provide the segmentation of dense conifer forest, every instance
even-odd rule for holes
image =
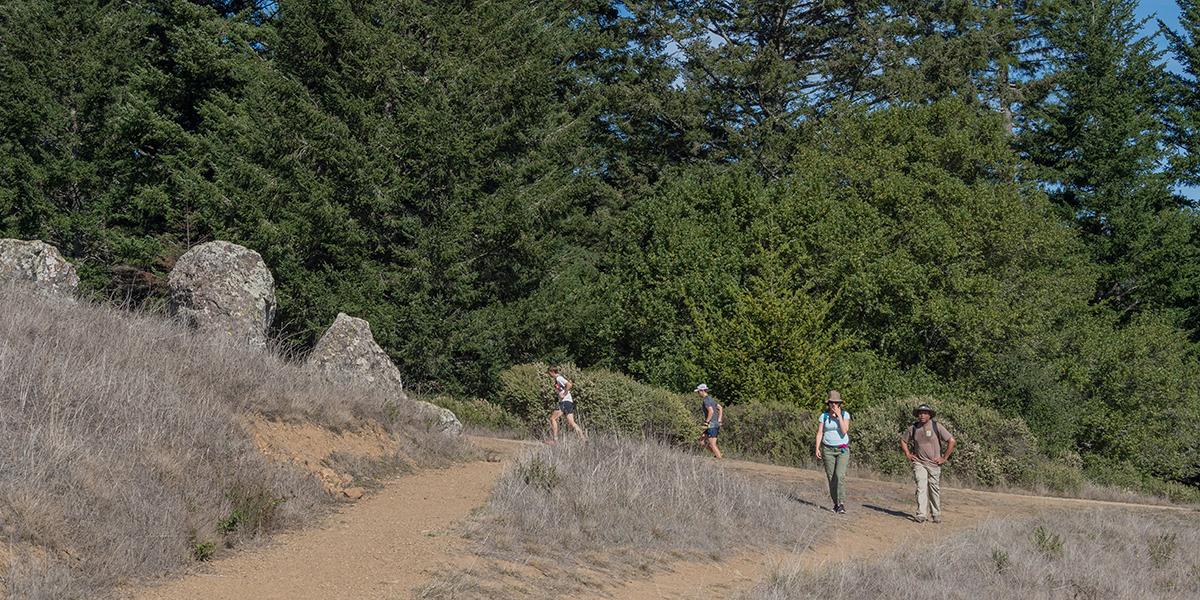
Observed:
[[[851,411],[919,393],[977,405],[1026,421],[1044,455],[1078,461],[1092,478],[1113,483],[1200,481],[1200,211],[1184,191],[1200,183],[1200,1],[1181,0],[1178,27],[1137,18],[1135,0],[763,1],[297,0],[8,0],[0,4],[0,236],[47,240],[79,266],[88,293],[139,306],[160,302],[168,269],[189,246],[218,238],[260,251],[279,281],[278,343],[300,351],[341,311],[367,319],[414,389],[486,399],[501,370],[538,359],[617,370],[651,384],[682,391],[704,379],[730,407],[815,407],[830,386],[843,390]]]

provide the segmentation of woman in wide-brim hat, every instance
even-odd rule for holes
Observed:
[[[821,414],[816,430],[815,457],[823,462],[834,512],[838,514],[845,514],[845,480],[849,457],[849,432],[850,414],[842,409],[842,399],[838,390],[831,390],[826,401],[826,411]]]

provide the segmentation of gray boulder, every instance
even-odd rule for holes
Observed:
[[[421,416],[424,420],[434,425],[440,431],[455,436],[461,435],[463,431],[463,425],[454,413],[448,409],[440,407],[428,402],[427,401],[415,401],[417,414]]]
[[[453,412],[424,401],[412,401],[407,398],[399,370],[374,339],[370,326],[367,321],[339,313],[334,322],[320,339],[306,361],[305,368],[322,375],[331,382],[344,384],[359,383],[378,387],[400,404],[411,402],[416,415],[444,433],[458,435],[462,434],[463,426]]]
[[[334,322],[322,336],[308,357],[306,367],[310,370],[324,375],[327,379],[336,383],[354,383],[359,382],[381,387],[389,394],[403,393],[403,385],[400,372],[388,356],[375,341],[369,323],[364,320],[339,313]]]
[[[11,239],[0,239],[0,282],[16,280],[31,284],[35,289],[50,295],[73,297],[78,287],[79,279],[74,266],[65,260],[54,246],[38,241],[27,241]]]
[[[233,243],[214,241],[193,247],[180,258],[168,277],[169,299],[169,311],[195,328],[218,331],[247,341],[252,345],[262,348],[266,347],[266,333],[273,319],[276,306],[273,276],[258,253]]]

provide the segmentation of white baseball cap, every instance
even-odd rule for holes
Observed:
[[[696,387],[694,391],[708,391],[708,388],[709,389],[707,385],[703,383],[702,383]]]

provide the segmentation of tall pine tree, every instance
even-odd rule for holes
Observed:
[[[1045,42],[1049,47],[1050,82],[1038,97],[1027,98],[1019,118],[1018,148],[1033,167],[1028,176],[1042,184],[1090,248],[1094,260],[1104,268],[1095,296],[1123,313],[1182,305],[1197,297],[1200,281],[1193,267],[1198,257],[1187,215],[1181,210],[1180,199],[1172,191],[1174,178],[1167,166],[1166,138],[1167,75],[1153,40],[1139,33],[1145,21],[1135,16],[1135,0],[1102,0],[1098,2],[1068,0],[1052,5],[1052,27],[1045,31]]]

